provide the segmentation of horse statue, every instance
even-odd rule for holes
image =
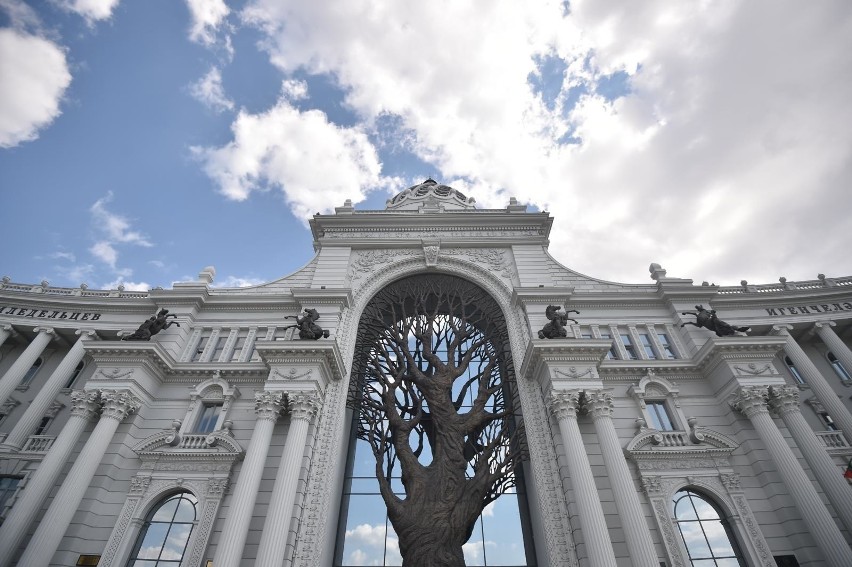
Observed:
[[[156,315],[151,317],[141,324],[137,330],[131,334],[123,337],[122,340],[129,341],[149,341],[152,336],[173,325],[181,326],[176,320],[169,321],[168,317],[176,318],[176,315],[170,314],[168,309],[162,308]]]
[[[305,340],[316,340],[329,337],[329,331],[323,329],[315,323],[320,317],[318,311],[314,309],[304,309],[305,316],[295,316],[296,320],[296,324],[284,327],[284,330],[292,328],[299,328],[299,338]],[[284,318],[294,318],[294,316],[288,316]]]
[[[701,305],[695,305],[696,311],[682,312],[681,315],[693,315],[697,318],[695,322],[683,322],[680,327],[690,325],[714,331],[716,335],[720,337],[727,336],[733,336],[739,333],[744,333],[750,330],[750,327],[735,327],[717,318],[716,310],[707,310]]]
[[[568,317],[569,312],[579,314],[579,311],[573,310],[566,310],[560,306],[554,305],[549,305],[546,309],[545,314],[549,321],[542,329],[538,331],[538,337],[542,339],[546,338],[551,339],[567,337],[567,331],[565,327],[569,321],[579,324],[577,320]]]

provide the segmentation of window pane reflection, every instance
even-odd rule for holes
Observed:
[[[179,493],[169,497],[150,513],[140,532],[134,551],[128,563],[128,567],[155,567],[178,566],[182,560],[196,519],[196,510],[197,500],[191,493]]]
[[[737,547],[727,522],[714,504],[703,496],[693,491],[684,489],[676,493],[673,500],[673,515],[688,553],[691,564],[695,567],[705,566],[722,567],[738,567],[743,564]]]

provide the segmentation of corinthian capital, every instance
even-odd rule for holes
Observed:
[[[288,395],[289,406],[291,419],[302,419],[310,422],[312,418],[318,411],[320,406],[320,402],[316,393],[310,392],[293,393]]]
[[[114,419],[118,421],[122,421],[129,415],[136,411],[142,404],[141,400],[128,390],[101,390],[101,398],[103,405],[102,417]]]
[[[100,409],[100,391],[89,391],[75,390],[70,394],[71,415],[81,417],[87,420],[92,420],[96,418]]]
[[[584,399],[584,403],[587,410],[592,415],[593,419],[601,417],[608,417],[612,416],[613,406],[612,396],[610,392],[598,391],[586,391]]]
[[[568,391],[553,391],[547,401],[548,409],[558,420],[570,418],[576,419],[577,413],[580,408],[580,390],[572,390]]]
[[[799,400],[799,389],[793,386],[774,386],[769,389],[769,407],[773,410],[780,416],[782,416],[792,412],[796,412],[800,411]]]
[[[269,420],[275,423],[279,417],[284,404],[283,393],[277,392],[262,391],[255,393],[255,410],[258,420]]]
[[[729,400],[729,405],[749,418],[759,413],[768,413],[767,400],[768,402],[768,389],[764,386],[751,386],[749,387],[741,387],[733,394]]]

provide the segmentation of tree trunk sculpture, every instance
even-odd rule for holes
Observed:
[[[515,468],[522,454],[519,429],[512,413],[511,362],[502,314],[492,298],[472,283],[446,275],[403,279],[377,294],[361,319],[357,362],[350,403],[358,412],[358,437],[369,442],[376,460],[376,474],[390,520],[398,536],[404,567],[465,566],[462,545],[468,541],[482,509],[515,484]],[[395,495],[391,487],[391,477],[401,477],[405,497]]]

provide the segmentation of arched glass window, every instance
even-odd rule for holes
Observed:
[[[519,420],[514,369],[506,324],[498,303],[484,290],[470,281],[447,275],[427,275],[400,279],[376,294],[360,318],[348,403],[354,416],[333,566],[402,566],[404,553],[424,564],[443,565],[462,555],[466,565],[531,567],[537,565],[526,497],[521,448],[526,444]],[[435,519],[462,508],[457,525],[449,526]],[[481,424],[467,432],[457,425],[464,422]],[[405,534],[394,531],[398,525],[416,525]],[[393,428],[406,428],[408,436],[393,435]],[[441,498],[434,497],[440,485]]]
[[[38,372],[43,362],[43,360],[40,356],[33,364],[23,377],[19,385],[22,386],[28,386]]]
[[[75,368],[65,385],[65,389],[71,388],[74,382],[82,371],[85,365],[85,362],[81,360]]]
[[[805,384],[805,380],[800,373],[789,356],[785,356],[784,360],[785,364],[793,377],[798,384]]]
[[[852,377],[847,370],[839,360],[835,356],[832,352],[828,352],[826,356],[832,367],[834,371],[842,381],[852,381]]]
[[[154,507],[143,526],[126,567],[178,567],[183,559],[196,517],[197,498],[188,492],[181,492],[170,496]]]
[[[682,489],[675,494],[673,500],[673,516],[687,550],[691,564],[696,567],[739,567],[745,565],[728,523],[721,511],[710,499],[690,489]]]

